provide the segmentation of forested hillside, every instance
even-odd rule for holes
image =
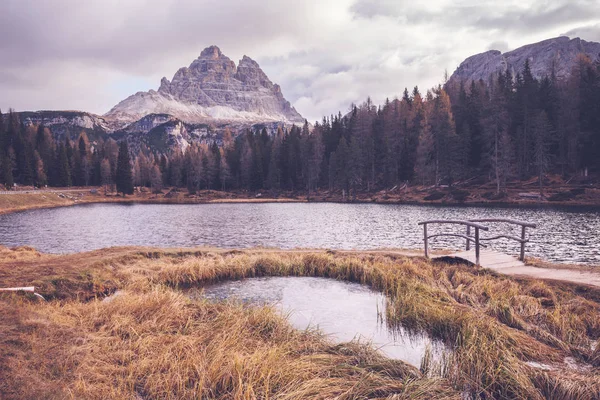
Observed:
[[[164,154],[155,149],[144,147],[136,154],[131,154],[134,185],[159,189],[164,186],[185,186],[192,192],[201,189],[227,190],[231,189],[308,191],[320,189],[343,190],[347,193],[385,189],[403,183],[426,185],[451,185],[472,180],[494,182],[499,193],[508,181],[538,178],[542,184],[547,174],[559,174],[567,179],[594,180],[600,171],[600,65],[581,55],[569,77],[560,81],[552,74],[540,80],[534,78],[527,63],[518,75],[500,74],[490,86],[482,82],[451,82],[421,93],[416,87],[410,92],[406,89],[402,97],[376,107],[370,100],[352,107],[348,113],[325,117],[311,128],[307,124],[270,135],[265,131],[247,131],[235,137],[226,131],[221,141],[206,145],[196,145]],[[43,126],[24,126],[14,112],[3,115],[0,126],[1,160],[1,182],[10,188],[14,182],[26,185],[76,186],[110,184],[119,181],[117,164],[119,145],[110,136],[90,143],[85,133],[56,143],[49,129]]]

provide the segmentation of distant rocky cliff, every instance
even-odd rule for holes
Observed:
[[[497,50],[492,50],[472,56],[463,61],[450,78],[451,82],[469,81],[482,79],[487,82],[491,77],[496,75],[500,72],[510,71],[513,76],[523,71],[526,60],[529,60],[531,70],[536,79],[545,76],[550,76],[553,70],[557,78],[561,79],[569,76],[579,54],[585,54],[593,60],[599,59],[600,49],[600,43],[586,41],[579,38],[559,37],[524,46],[509,52],[503,53]]]
[[[212,46],[203,50],[198,58],[188,67],[179,68],[170,82],[166,77],[162,79],[158,91],[139,92],[123,100],[103,116],[79,111],[39,111],[18,113],[25,125],[43,125],[51,129],[57,140],[64,140],[65,135],[74,138],[85,131],[92,140],[109,137],[119,140],[126,138],[137,148],[143,143],[159,152],[174,148],[186,149],[191,143],[206,143],[219,142],[223,132],[228,128],[234,135],[246,128],[263,129],[273,133],[280,127],[304,124],[305,120],[284,97],[280,87],[270,81],[257,62],[246,56],[237,65],[223,54],[218,47]]]
[[[186,123],[211,123],[215,122],[254,123],[278,122],[301,124],[305,121],[283,96],[279,86],[272,83],[256,62],[245,55],[237,65],[222,53],[218,47],[212,46],[202,51],[199,57],[188,66],[178,70],[171,81],[163,77],[158,91],[139,92],[122,101],[109,111],[104,117],[118,126],[124,127],[150,114],[164,114],[172,116]]]

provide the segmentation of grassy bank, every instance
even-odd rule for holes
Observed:
[[[162,204],[194,204],[217,203],[273,203],[306,202],[306,198],[301,196],[293,198],[284,196],[278,197],[258,197],[245,193],[209,191],[202,191],[192,196],[185,191],[168,191],[158,194],[146,192],[139,192],[124,197],[115,193],[104,194],[101,188],[70,189],[62,190],[58,189],[48,190],[14,192],[7,194],[0,194],[0,215],[34,209],[70,206],[75,204],[104,203],[139,203]]]
[[[72,205],[76,203],[75,199],[65,197],[61,197],[55,193],[34,194],[20,193],[18,194],[0,195],[0,215],[10,213],[32,209],[59,207]]]
[[[488,184],[476,187],[456,188],[440,188],[413,186],[409,187],[397,187],[376,192],[361,192],[351,196],[344,195],[342,191],[322,191],[312,192],[309,199],[305,191],[291,192],[260,192],[203,190],[191,195],[184,189],[166,189],[159,193],[151,193],[147,190],[137,191],[132,195],[123,197],[111,192],[105,196],[102,188],[84,188],[76,189],[70,188],[23,192],[16,194],[0,194],[0,214],[4,214],[31,209],[56,207],[87,203],[118,202],[131,202],[165,204],[241,203],[308,202],[346,202],[392,204],[470,205],[491,206],[575,206],[600,207],[600,188],[590,186],[586,188],[565,186],[551,186],[546,189],[543,197],[522,197],[522,195],[536,195],[529,185],[516,186],[508,188],[504,195],[499,197]]]
[[[120,248],[63,256],[40,254],[29,248],[0,251],[0,286],[35,284],[50,301],[45,304],[18,294],[0,294],[0,398],[231,398],[387,398],[458,399],[464,393],[483,398],[567,398],[600,399],[600,294],[595,290],[529,280],[516,280],[465,267],[435,264],[423,259],[382,254],[314,252],[191,250],[171,250]],[[297,332],[270,308],[243,307],[234,303],[215,304],[187,299],[179,289],[229,279],[282,275],[327,277],[366,284],[388,295],[387,317],[392,323],[442,340],[455,351],[441,368],[425,362],[421,370],[380,356],[372,349],[355,343],[335,345],[317,332]],[[119,288],[121,294],[108,303],[101,300]]]

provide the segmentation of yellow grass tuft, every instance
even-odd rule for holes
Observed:
[[[432,263],[424,259],[366,253],[286,252],[267,250],[227,251],[213,249],[168,251],[123,248],[90,253],[86,257],[74,255],[24,262],[23,276],[33,277],[51,290],[46,294],[56,299],[44,305],[15,295],[0,297],[1,334],[7,344],[0,354],[8,378],[0,389],[5,398],[33,397],[38,387],[55,397],[94,398],[286,398],[460,398],[466,394],[474,398],[569,398],[600,399],[599,363],[600,311],[597,294],[584,291],[585,298],[559,283],[512,279],[464,267]],[[261,276],[313,276],[359,282],[382,292],[388,297],[386,312],[388,323],[441,340],[454,351],[436,366],[431,356],[424,359],[420,371],[401,362],[386,359],[367,346],[356,343],[333,345],[316,331],[300,332],[290,328],[285,319],[268,307],[248,307],[234,302],[216,303],[194,301],[183,295],[181,289],[231,279],[242,279]],[[33,273],[47,259],[54,265],[52,280]],[[53,282],[59,275],[65,288],[76,288],[76,294],[63,293]],[[123,292],[109,302],[101,302],[104,295],[117,289]],[[577,367],[569,367],[564,360],[573,357]],[[6,264],[0,262],[0,280]],[[26,385],[27,379],[36,381],[36,385]]]

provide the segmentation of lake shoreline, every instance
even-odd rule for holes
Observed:
[[[192,195],[182,190],[171,190],[158,194],[139,192],[124,197],[113,193],[103,195],[100,188],[83,188],[79,189],[68,189],[36,190],[13,192],[9,194],[0,194],[0,215],[36,209],[63,207],[81,204],[110,203],[169,204],[260,203],[320,203],[365,204],[414,205],[421,205],[445,207],[483,207],[548,209],[557,208],[574,208],[591,211],[600,210],[600,197],[591,199],[568,201],[537,201],[518,199],[510,199],[503,201],[482,200],[481,198],[466,199],[462,202],[449,199],[429,200],[419,199],[412,196],[401,197],[379,196],[375,193],[361,193],[355,198],[349,199],[337,194],[332,195],[327,192],[318,192],[311,195],[310,199],[305,195],[298,195],[291,193],[279,193],[275,196],[253,194],[245,192],[227,192],[204,190]]]

